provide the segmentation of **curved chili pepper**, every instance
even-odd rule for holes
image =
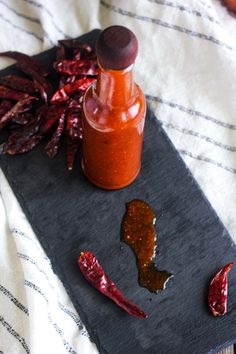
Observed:
[[[16,115],[12,118],[12,122],[22,125],[26,125],[27,124],[31,121],[33,120],[33,114],[29,112],[24,112],[26,113],[21,113]]]
[[[42,77],[40,76],[32,70],[30,69],[25,69],[24,71],[25,73],[30,75],[34,80],[34,82],[35,90],[39,92],[43,100],[47,103],[48,101],[48,96],[49,98],[52,94],[52,85]]]
[[[0,84],[4,85],[13,89],[18,90],[22,92],[28,93],[30,94],[35,93],[35,89],[33,81],[30,80],[19,76],[13,75],[6,75],[8,76],[4,76],[0,77]]]
[[[30,96],[27,93],[14,90],[14,89],[1,85],[0,86],[0,98],[5,99],[9,99],[17,101],[24,99]]]
[[[60,104],[68,100],[70,96],[76,92],[76,91],[81,90],[83,91],[87,89],[91,84],[94,80],[93,78],[84,78],[80,79],[75,81],[75,82],[67,84],[55,92],[50,101],[53,104]]]
[[[62,75],[60,78],[59,84],[59,88],[61,88],[67,84],[72,83],[81,78],[83,77],[76,75],[66,76],[68,75]]]
[[[13,155],[18,154],[22,154],[31,151],[35,146],[39,144],[43,137],[43,135],[39,134],[33,136],[29,139],[26,139],[26,140],[18,149],[12,150],[8,148],[7,151],[8,154]]]
[[[60,60],[54,63],[53,66],[56,71],[62,74],[73,75],[97,75],[98,71],[98,69],[95,60],[89,60],[85,59],[87,60]]]
[[[147,314],[142,310],[123,296],[114,283],[105,273],[103,269],[94,255],[90,252],[86,251],[87,252],[82,252],[78,258],[78,264],[82,273],[85,278],[89,283],[103,294],[108,297],[112,300],[120,307],[128,313],[133,316],[140,318],[148,318]]]
[[[215,275],[210,284],[208,292],[208,304],[210,309],[213,316],[221,316],[227,313],[227,304],[228,282],[228,274],[231,269],[233,265],[233,262],[231,262],[226,265]]]
[[[48,99],[48,96],[51,96],[52,92],[52,87],[50,83],[43,77],[48,75],[49,71],[40,63],[35,59],[25,54],[17,52],[13,52],[9,51],[10,52],[6,52],[0,53],[0,56],[7,57],[14,59],[17,61],[16,66],[20,68],[23,72],[29,76],[34,80],[34,84],[35,90],[39,92],[42,98],[46,103]]]
[[[43,134],[47,133],[56,122],[59,121],[60,117],[65,114],[66,107],[62,106],[50,106],[46,114],[45,120],[43,122],[40,128],[40,132]]]
[[[8,51],[0,53],[0,56],[7,57],[13,59],[17,61],[16,66],[20,67],[27,65],[33,68],[39,75],[46,76],[49,74],[49,70],[41,63],[36,59],[26,54],[20,52],[14,51]]]
[[[82,139],[82,113],[81,109],[72,108],[74,109],[69,109],[66,114],[67,114],[67,123],[66,127],[67,141],[67,166],[68,170],[72,170],[73,168],[75,157],[79,148],[80,144],[80,142]]]
[[[63,133],[65,122],[65,114],[64,114],[60,117],[59,121],[58,126],[53,135],[51,139],[48,143],[45,148],[45,151],[49,158],[52,158],[57,154],[60,144],[61,137]]]
[[[5,114],[13,107],[14,103],[12,101],[4,99],[0,104],[0,118]]]
[[[9,154],[13,155],[29,151],[33,149],[40,141],[44,135],[42,133],[38,134],[39,132],[41,123],[44,118],[45,120],[45,113],[47,109],[46,105],[43,106],[39,107],[32,119],[32,120],[21,129],[12,129],[9,136],[6,144],[5,151]]]

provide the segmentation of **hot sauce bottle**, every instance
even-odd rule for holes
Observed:
[[[137,40],[133,32],[122,26],[111,26],[102,31],[97,41],[97,54],[99,69],[98,80],[88,88],[84,98],[83,108],[84,112],[83,121],[83,154],[82,165],[84,173],[89,180],[97,186],[106,189],[117,189],[122,188],[130,184],[136,178],[140,171],[141,165],[141,156],[144,128],[146,108],[146,103],[144,95],[139,86],[134,82],[132,69],[138,50],[138,45]]]

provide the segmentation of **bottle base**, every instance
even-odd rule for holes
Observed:
[[[105,190],[116,190],[124,188],[128,186],[132,183],[133,183],[135,179],[136,179],[140,172],[141,168],[138,171],[135,175],[134,177],[124,184],[117,185],[113,186],[110,186],[104,185],[96,181],[87,174],[84,167],[83,160],[82,163],[82,169],[85,176],[88,180],[91,183],[97,187],[98,187]]]

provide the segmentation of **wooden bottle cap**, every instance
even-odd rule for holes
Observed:
[[[122,70],[133,64],[137,55],[138,49],[138,44],[137,39],[133,32],[127,28],[122,26],[115,25],[109,27],[102,31],[98,38],[96,46],[98,62],[105,69],[118,70]]]

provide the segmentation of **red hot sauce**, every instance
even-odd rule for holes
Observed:
[[[131,31],[124,27],[120,26],[111,26],[104,30],[100,35],[97,42],[97,55],[99,68],[99,72],[97,81],[89,87],[85,95],[83,106],[84,111],[83,122],[83,169],[86,176],[93,184],[105,189],[117,189],[122,188],[128,185],[136,178],[140,171],[141,165],[141,157],[144,127],[146,108],[146,103],[144,95],[138,85],[134,82],[133,77],[132,68],[137,54],[138,46],[136,37]]]
[[[145,202],[141,200],[135,199],[126,204],[126,212],[122,220],[121,233],[121,240],[131,247],[136,256],[139,275],[139,282],[140,286],[147,288],[149,291],[154,292],[164,289],[167,282],[172,275],[164,270],[158,270],[153,260],[155,256],[156,234],[154,225],[156,218],[154,213],[150,206]]]

